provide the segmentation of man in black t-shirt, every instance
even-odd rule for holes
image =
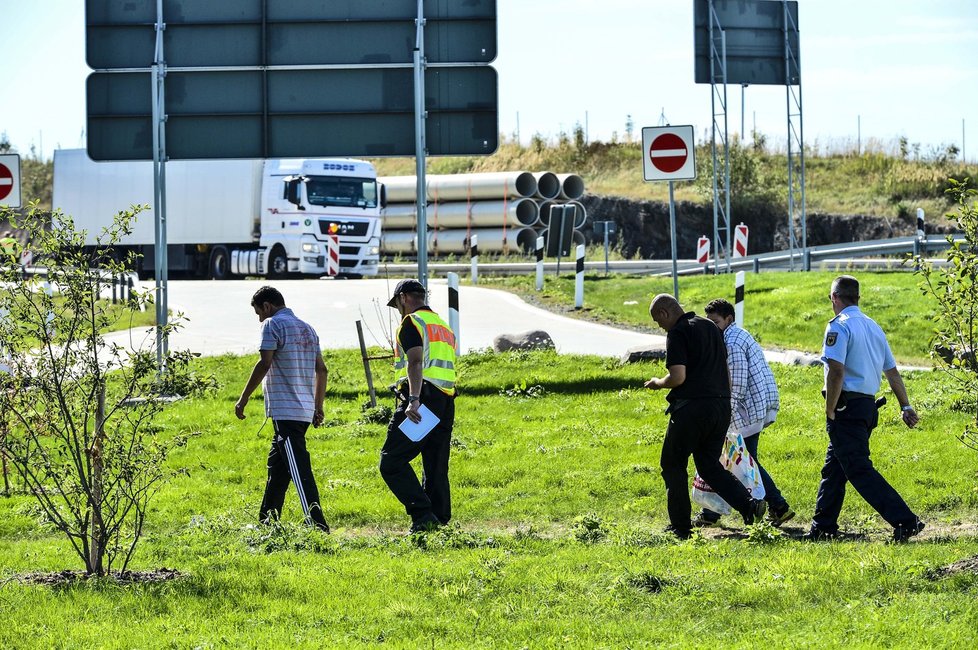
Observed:
[[[690,455],[699,474],[721,497],[742,515],[746,525],[759,521],[765,511],[765,501],[750,498],[750,493],[732,474],[725,470],[719,461],[730,419],[730,385],[724,340],[720,329],[709,320],[684,311],[676,299],[669,294],[659,294],[650,303],[650,315],[657,325],[667,332],[666,376],[646,381],[645,387],[653,390],[670,389],[667,399],[669,406],[666,412],[670,417],[661,453],[660,465],[667,492],[667,506],[670,523],[668,530],[683,540],[691,536],[691,508],[687,468]]]

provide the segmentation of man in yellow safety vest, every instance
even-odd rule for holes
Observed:
[[[395,340],[396,356],[395,369],[407,372],[397,383],[397,406],[388,428],[387,437],[381,452],[380,471],[385,482],[405,508],[412,520],[411,533],[421,532],[447,524],[451,517],[451,504],[448,471],[450,445],[455,413],[455,335],[449,327],[426,303],[427,292],[419,280],[409,279],[398,282],[388,306],[397,309],[402,317]],[[421,483],[409,463],[420,454],[422,458],[423,478]],[[427,427],[437,420],[432,428]]]

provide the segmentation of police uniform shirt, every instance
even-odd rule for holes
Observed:
[[[896,363],[884,333],[878,324],[861,312],[858,306],[853,305],[845,308],[829,322],[826,328],[823,346],[822,362],[825,366],[825,375],[828,375],[828,360],[834,360],[844,365],[844,376],[842,390],[873,395],[880,389],[882,372],[896,367]]]

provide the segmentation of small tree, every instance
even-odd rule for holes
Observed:
[[[938,303],[932,318],[934,325],[931,353],[952,380],[955,390],[960,395],[959,404],[971,414],[971,420],[959,437],[968,446],[978,450],[978,347],[978,249],[978,190],[968,188],[968,178],[961,182],[951,179],[948,192],[957,200],[958,212],[948,215],[963,233],[965,241],[954,241],[954,236],[948,236],[949,248],[946,254],[946,265],[939,267],[920,257],[914,258],[916,273],[921,279],[920,287],[923,294],[931,297]]]
[[[8,371],[0,375],[0,411],[7,427],[0,449],[39,504],[50,524],[66,536],[90,574],[101,575],[114,569],[126,570],[142,534],[148,503],[165,478],[164,463],[169,451],[182,440],[153,436],[150,425],[164,403],[158,398],[162,385],[194,387],[188,366],[193,356],[186,352],[167,355],[163,372],[157,372],[155,350],[129,350],[104,341],[103,332],[120,318],[100,296],[109,291],[112,275],[122,273],[133,260],[118,260],[111,246],[130,230],[139,207],[119,214],[91,248],[84,247],[85,233],[76,231],[71,220],[57,213],[49,225],[34,204],[17,226],[27,231],[33,254],[47,266],[47,276],[25,274],[13,256],[0,262],[0,315],[0,346]],[[128,306],[132,310],[143,308],[152,300],[149,293],[134,292]]]

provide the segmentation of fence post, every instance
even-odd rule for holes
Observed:
[[[734,306],[735,316],[735,320],[740,327],[744,327],[744,317],[745,271],[738,271],[735,276],[735,302]]]
[[[459,277],[457,273],[449,272],[447,275],[448,286],[449,322],[449,326],[455,337],[455,351],[456,355],[460,355],[460,334],[459,329],[460,325],[459,318]]]
[[[471,280],[473,285],[478,284],[478,236],[474,234],[471,237],[471,246],[470,250],[471,260]]]
[[[583,244],[577,246],[576,255],[576,268],[575,291],[575,309],[580,309],[583,307],[584,289],[584,265],[585,247]]]
[[[544,284],[544,238],[541,236],[536,239],[536,291],[542,291]]]
[[[357,319],[356,324],[361,355],[368,387],[369,401],[371,408],[376,407],[377,403],[375,390],[373,384],[372,375],[369,364],[361,321]]]

